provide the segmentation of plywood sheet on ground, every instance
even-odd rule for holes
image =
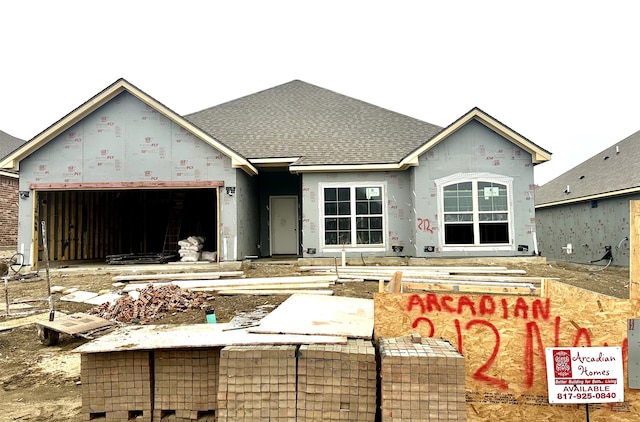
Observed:
[[[56,312],[56,316],[53,321],[46,320],[38,322],[39,324],[59,332],[65,333],[71,335],[82,333],[113,325],[113,322],[107,320],[99,317],[82,313],[77,313],[69,315],[63,314],[59,316]]]
[[[95,353],[116,351],[188,348],[222,347],[232,345],[258,345],[265,344],[272,345],[295,344],[346,344],[347,340],[345,336],[316,336],[294,335],[264,334],[251,333],[244,329],[224,330],[233,327],[226,323],[222,324],[163,325],[131,326],[121,328],[100,338],[85,344],[73,351],[81,353]]]
[[[499,413],[504,420],[562,420],[566,422],[583,421],[585,416],[585,406],[567,405],[549,405],[545,369],[544,348],[555,346],[622,346],[625,361],[628,348],[626,325],[627,319],[640,316],[640,302],[613,298],[582,290],[554,281],[546,281],[547,298],[481,295],[421,293],[415,294],[391,294],[379,293],[375,295],[375,337],[395,337],[416,332],[424,336],[444,338],[453,344],[465,357],[468,421],[490,421]],[[625,388],[625,403],[590,405],[590,421],[635,421],[640,413],[640,391]]]
[[[304,334],[321,335],[339,335],[354,338],[371,338],[373,330],[373,300],[334,296],[317,296],[301,294],[295,294],[290,297],[262,320],[259,326],[251,329],[252,332],[269,333]]]
[[[94,297],[98,296],[98,293],[78,290],[70,294],[61,297],[60,300],[74,302],[85,302],[85,301]]]
[[[48,321],[49,317],[49,311],[44,312],[46,313],[41,313],[24,317],[9,319],[0,323],[0,331],[4,331],[13,329],[22,326],[37,323],[44,321]],[[56,315],[62,315],[64,314],[56,310]]]

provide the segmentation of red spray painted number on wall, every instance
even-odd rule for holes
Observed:
[[[431,294],[419,295],[410,295],[406,303],[406,311],[418,314],[410,324],[413,329],[423,328],[430,338],[441,332],[443,327],[438,327],[430,315],[448,314],[457,316],[449,321],[453,324],[459,353],[464,354],[464,336],[473,336],[474,341],[483,340],[484,350],[489,351],[487,358],[476,368],[472,368],[472,378],[479,382],[485,383],[501,390],[509,390],[509,383],[491,374],[492,369],[500,356],[502,344],[500,331],[488,318],[503,320],[519,320],[523,322],[522,328],[524,336],[522,369],[522,386],[526,389],[531,389],[535,382],[535,375],[545,378],[545,354],[541,327],[552,332],[553,344],[549,346],[559,347],[561,324],[561,316],[551,316],[551,298],[498,298],[487,295],[477,297]],[[572,326],[575,330],[572,343],[574,347],[581,345],[591,346],[591,335],[587,329]],[[624,339],[622,345],[625,364],[628,351],[628,340]],[[465,324],[463,316],[469,317]]]
[[[434,233],[434,229],[431,227],[429,219],[417,218],[418,222],[418,230],[425,231],[430,233]]]

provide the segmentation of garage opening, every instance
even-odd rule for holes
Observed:
[[[35,222],[45,221],[46,226],[49,261],[82,260],[104,260],[108,255],[123,254],[151,254],[156,253],[177,254],[178,248],[177,242],[190,236],[199,236],[205,239],[203,250],[215,252],[218,246],[218,188],[148,189],[36,191]],[[41,233],[37,233],[39,247],[37,261],[43,261],[43,249]]]

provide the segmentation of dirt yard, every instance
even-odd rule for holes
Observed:
[[[46,346],[40,343],[33,324],[0,332],[0,421],[82,421],[81,399],[80,356],[72,350],[89,340],[63,335],[56,346]],[[621,298],[628,298],[629,273],[628,268],[587,266],[557,263],[524,264],[507,268],[525,270],[527,275],[553,278],[578,287]],[[278,306],[288,296],[225,296],[205,295],[204,307],[214,306],[218,322],[225,322],[242,312],[249,312],[262,305]],[[52,286],[77,287],[88,291],[113,290],[112,278],[116,273],[91,271],[66,273],[52,270],[49,278]],[[15,302],[47,298],[47,285],[44,270],[40,270],[39,277],[20,281],[8,281],[9,301]],[[243,269],[246,277],[269,277],[302,275],[295,264],[268,264],[254,263]],[[378,289],[378,282],[354,282],[334,285],[333,290],[335,295],[365,298],[371,298]],[[151,323],[172,324],[183,324],[206,323],[204,309],[190,309],[183,312],[169,313]],[[55,310],[69,313],[89,311],[93,306],[80,303],[60,301],[58,295],[54,295]],[[37,309],[48,310],[48,302],[28,302]],[[20,316],[5,316],[4,308],[0,313],[0,323],[14,319]]]

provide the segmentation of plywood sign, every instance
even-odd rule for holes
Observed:
[[[498,414],[502,420],[544,420],[583,421],[585,417],[585,405],[567,404],[549,404],[546,378],[545,347],[615,346],[622,348],[625,378],[628,348],[626,320],[640,313],[639,301],[621,300],[575,288],[552,280],[546,283],[544,290],[545,297],[530,297],[423,293],[419,294],[399,294],[379,293],[375,295],[374,331],[376,338],[401,336],[415,332],[428,337],[442,337],[451,342],[465,357],[468,421],[495,420]],[[625,388],[625,402],[619,403],[590,404],[591,421],[635,421],[640,413],[640,392]]]

